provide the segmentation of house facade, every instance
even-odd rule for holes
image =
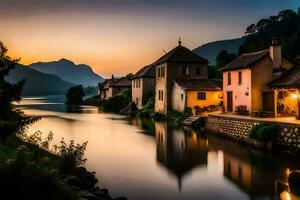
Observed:
[[[225,112],[236,112],[241,107],[252,115],[263,111],[272,113],[270,115],[276,116],[278,105],[278,94],[270,85],[271,82],[280,78],[296,65],[296,63],[281,55],[281,47],[278,42],[274,39],[270,48],[261,51],[245,54],[242,55],[221,69],[223,73],[223,95]]]
[[[100,98],[104,100],[108,99],[123,92],[127,90],[131,90],[131,80],[130,80],[126,77],[119,78],[115,78],[112,74],[112,78],[110,79],[105,80],[103,84],[102,83],[99,90],[100,92]]]
[[[141,109],[144,104],[148,102],[146,101],[153,96],[154,96],[155,86],[155,81],[156,83],[155,76],[156,66],[153,64],[144,67],[137,72],[132,78],[131,80],[132,84],[132,100],[136,105],[138,109]]]
[[[172,109],[180,112],[184,112],[187,107],[192,109],[194,115],[209,111],[215,111],[219,110],[222,99],[222,81],[218,80],[198,79],[192,79],[188,80],[175,80],[174,85],[172,91]]]
[[[207,79],[207,67],[208,61],[205,59],[197,55],[188,49],[182,46],[179,40],[179,45],[166,54],[160,58],[155,62],[156,68],[156,75],[155,98],[155,112],[166,114],[168,111],[173,109],[172,100],[172,91],[174,84],[174,80],[197,79]]]

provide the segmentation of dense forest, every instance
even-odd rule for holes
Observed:
[[[298,14],[294,11],[289,9],[281,11],[275,16],[271,16],[268,18],[264,18],[260,20],[255,24],[254,23],[248,26],[245,33],[247,36],[244,42],[239,49],[239,54],[251,52],[269,48],[272,38],[277,38],[281,42],[283,53],[286,56],[291,57],[289,58],[300,60],[300,8],[298,8]]]

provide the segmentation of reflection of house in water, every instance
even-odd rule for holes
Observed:
[[[262,196],[271,198],[268,199],[278,199],[277,197],[282,194],[285,194],[290,192],[288,181],[289,169],[299,169],[300,167],[299,163],[291,163],[286,160],[288,159],[275,158],[272,156],[266,156],[265,152],[253,151],[238,144],[230,141],[224,141],[209,135],[209,148],[211,149],[223,151],[223,158],[224,176],[230,181],[236,185],[250,196],[250,199],[261,199]]]
[[[192,131],[180,129],[168,129],[168,125],[165,123],[155,123],[155,128],[157,147],[157,158],[158,162],[164,166],[173,174],[178,178],[178,185],[180,190],[183,176],[185,175],[194,168],[201,165],[206,166],[207,164],[207,160],[208,146],[207,139],[205,139],[192,132]]]

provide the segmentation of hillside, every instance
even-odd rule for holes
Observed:
[[[19,65],[17,65],[15,69],[11,70],[9,75],[5,77],[6,80],[12,83],[16,83],[16,82],[21,80],[25,78],[26,82],[24,86],[22,95],[27,96],[33,96],[54,95],[65,94],[69,87],[73,86],[74,84],[64,81],[57,76],[43,73],[30,68]]]
[[[73,62],[69,60],[65,59],[61,59],[61,60],[49,62],[42,62],[34,63],[28,66],[31,68],[44,73],[49,74],[55,75],[59,77],[63,80],[79,85],[80,84],[84,86],[84,87],[91,86],[97,86],[99,82],[103,82],[103,78],[92,71],[92,69],[87,65],[81,64],[77,65]]]
[[[237,54],[240,46],[244,41],[246,39],[243,37],[241,38],[233,39],[229,40],[225,40],[212,42],[205,44],[193,50],[195,53],[209,60],[209,64],[210,64],[214,65],[216,62],[216,58],[220,51],[222,50],[226,50],[230,53],[234,53]]]

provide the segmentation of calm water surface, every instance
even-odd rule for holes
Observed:
[[[88,141],[86,155],[88,160],[86,164],[89,170],[96,172],[101,186],[108,188],[113,196],[125,196],[132,200],[172,200],[181,199],[196,200],[200,199],[209,200],[226,199],[230,200],[241,199],[299,199],[291,189],[287,181],[289,171],[300,169],[300,163],[286,161],[287,159],[261,153],[239,145],[233,142],[221,140],[212,134],[198,130],[194,131],[189,129],[175,128],[165,123],[157,123],[150,120],[130,119],[120,115],[103,113],[95,107],[86,106],[75,109],[67,109],[63,102],[63,98],[57,96],[45,98],[28,98],[21,101],[20,109],[30,115],[43,115],[43,119],[31,126],[27,132],[32,133],[39,130],[46,134],[52,131],[54,134],[54,143],[58,143],[62,137],[67,141],[74,140],[78,143]]]

